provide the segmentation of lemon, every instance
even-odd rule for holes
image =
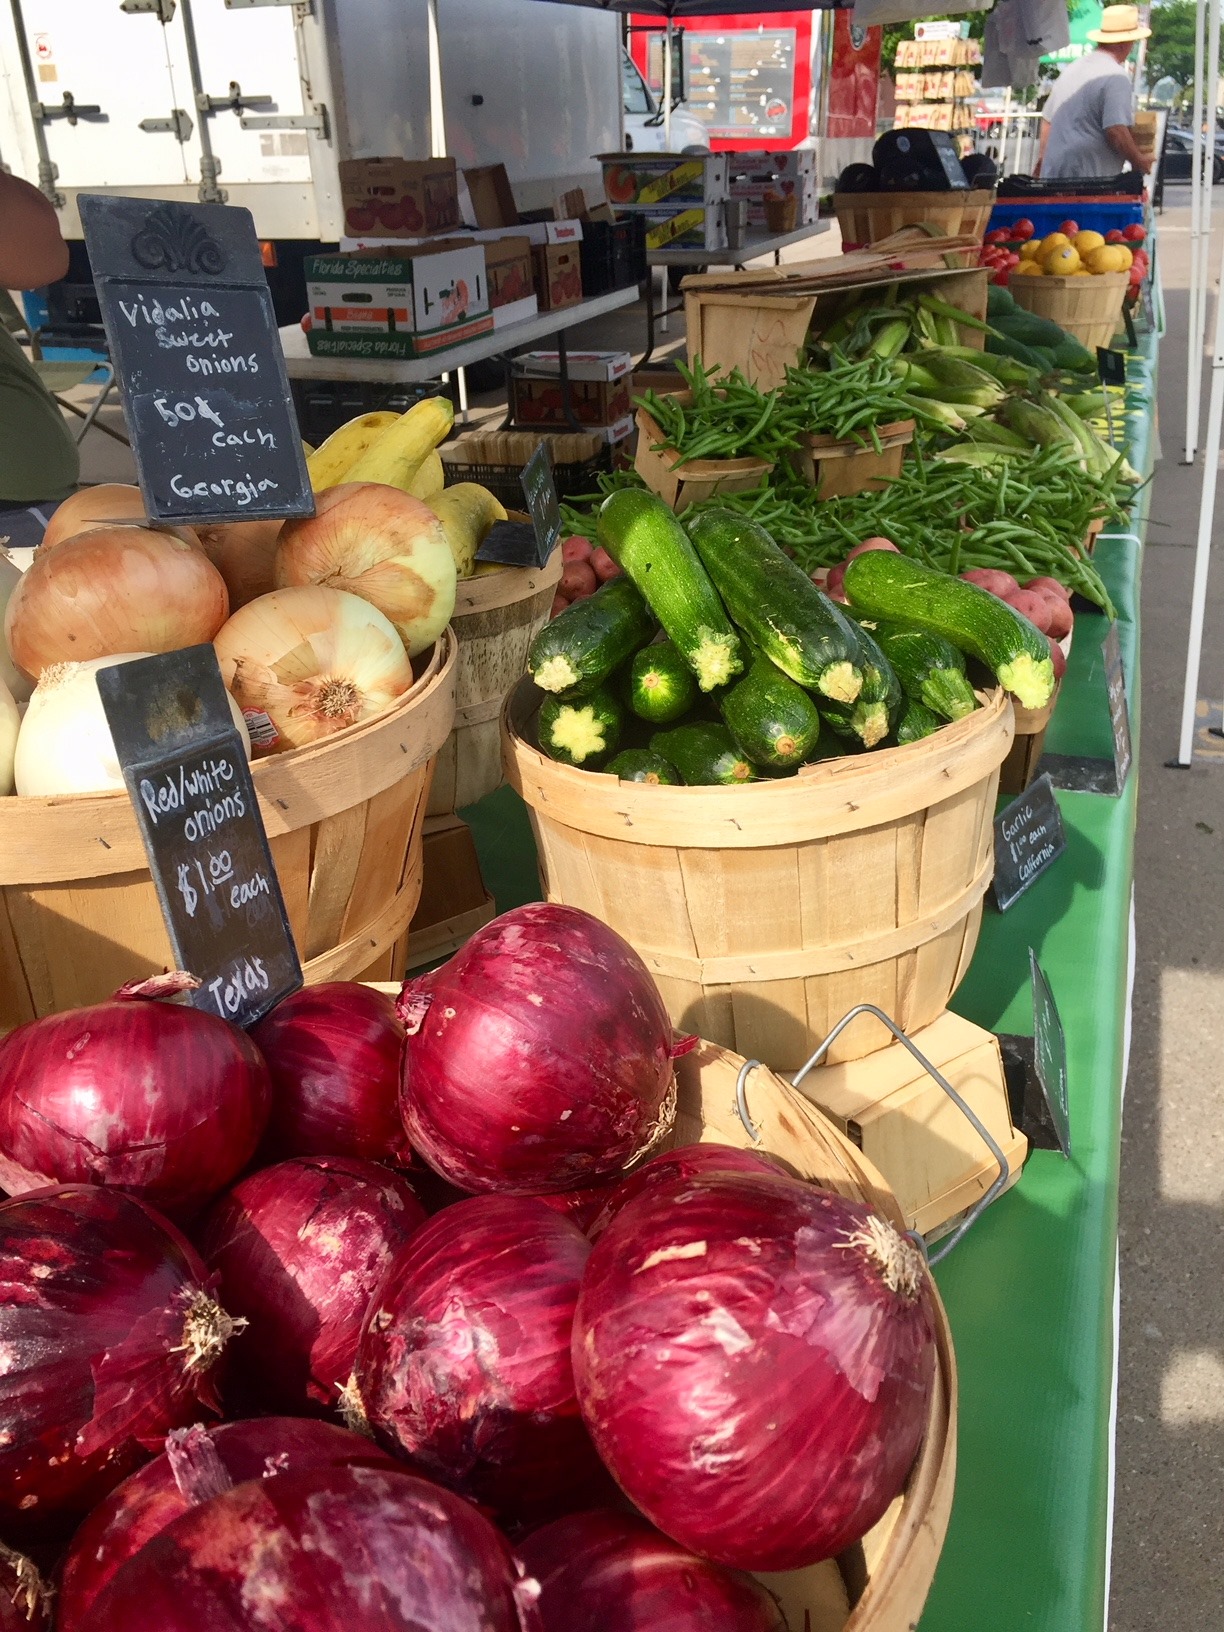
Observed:
[[[1040,240],[1031,239],[1024,242],[1019,249],[1020,258],[1022,262],[1037,259],[1041,253],[1042,245]]]
[[[1103,246],[1105,242],[1103,235],[1094,231],[1086,229],[1076,234],[1072,241],[1073,246],[1083,259],[1088,253]]]
[[[1066,235],[1060,232],[1048,234],[1040,243],[1038,253],[1039,258],[1044,262],[1048,255],[1058,249],[1069,245],[1070,241]]]
[[[1080,258],[1078,253],[1069,242],[1065,241],[1063,245],[1056,248],[1043,259],[1044,272],[1052,276],[1068,276],[1073,274],[1080,268]]]
[[[1088,270],[1094,274],[1101,274],[1115,272],[1123,269],[1119,246],[1104,244],[1089,253],[1086,259]]]
[[[1125,245],[1114,245],[1114,249],[1119,262],[1118,270],[1129,271],[1133,264],[1133,252]]]
[[[1023,259],[1012,270],[1011,276],[1043,276],[1042,267],[1033,257]]]

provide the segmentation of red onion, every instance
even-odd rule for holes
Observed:
[[[598,1509],[563,1517],[535,1532],[516,1549],[527,1574],[540,1583],[539,1609],[545,1632],[787,1632],[786,1622],[773,1596],[750,1577],[693,1556],[633,1514]]]
[[[358,1354],[356,1384],[370,1424],[386,1443],[401,1450],[423,1472],[506,1515],[545,1517],[586,1496],[600,1472],[575,1400],[569,1345],[579,1285],[591,1247],[577,1227],[532,1198],[482,1196],[449,1207],[422,1227],[395,1260],[369,1307]]]
[[[51,1624],[50,1612],[51,1594],[32,1561],[0,1543],[0,1632],[44,1632]]]
[[[582,1410],[602,1459],[633,1503],[668,1536],[707,1558],[749,1570],[788,1571],[832,1557],[863,1536],[903,1488],[924,1434],[936,1363],[929,1276],[919,1250],[866,1206],[781,1176],[711,1172],[651,1189],[621,1211],[595,1245],[583,1281],[574,1327],[574,1372]]]
[[[176,973],[126,987],[106,1003],[43,1017],[12,1031],[0,1048],[0,1185],[13,1195],[57,1183],[93,1183],[125,1188],[174,1218],[188,1217],[232,1181],[253,1155],[269,1111],[270,1085],[264,1061],[245,1033],[217,1016],[177,1004],[150,1000],[199,983]]]
[[[594,1219],[606,1208],[614,1188],[606,1183],[578,1188],[571,1190],[541,1194],[536,1198],[551,1209],[569,1220],[586,1234]]]
[[[56,1600],[58,1632],[90,1632],[89,1612],[95,1598],[121,1566],[164,1529],[205,1497],[182,1464],[164,1453],[133,1474],[96,1507],[76,1533],[64,1563]],[[219,1459],[225,1476],[222,1488],[261,1477],[343,1465],[394,1466],[390,1459],[365,1437],[324,1421],[286,1417],[274,1417],[233,1422],[206,1431],[198,1427],[183,1431],[188,1436],[203,1435]],[[0,1632],[8,1631],[0,1617]]]
[[[89,1509],[146,1458],[144,1446],[217,1405],[210,1375],[234,1324],[205,1291],[205,1272],[198,1256],[175,1228],[131,1195],[94,1186],[65,1186],[0,1203],[0,1436],[0,1527],[6,1534],[47,1529],[49,1522]]]
[[[673,1121],[672,1030],[662,1000],[643,962],[626,942],[592,916],[562,905],[532,904],[505,914],[476,933],[446,965],[406,985],[399,1006],[409,1025],[399,1106],[412,1144],[446,1179],[468,1190],[525,1193],[573,1189],[621,1171],[661,1137]]]
[[[297,1158],[249,1175],[216,1203],[203,1225],[199,1242],[206,1261],[219,1278],[220,1298],[249,1325],[234,1344],[231,1372],[258,1399],[277,1408],[303,1410],[336,1403],[353,1370],[362,1323],[369,1300],[391,1262],[426,1216],[406,1179],[383,1166],[350,1158]]]
[[[587,1225],[588,1238],[594,1243],[624,1206],[643,1193],[676,1179],[692,1179],[712,1170],[755,1173],[788,1174],[785,1164],[768,1152],[756,1152],[716,1143],[703,1143],[679,1147],[652,1157],[628,1175],[609,1192],[605,1192],[603,1205]]]
[[[412,1155],[398,1111],[397,1098],[404,1030],[391,996],[356,982],[337,982],[303,988],[282,1001],[254,1030],[252,1036],[267,1060],[273,1084],[272,1108],[263,1147],[269,1161],[298,1155],[347,1156],[408,1164]]]
[[[382,1632],[528,1632],[540,1626],[534,1610],[535,1584],[522,1580],[504,1538],[475,1508],[450,1492],[404,1472],[346,1466],[247,1482],[180,1517],[123,1567],[94,1602],[89,1632]]]

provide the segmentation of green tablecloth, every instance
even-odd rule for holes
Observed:
[[[922,1624],[922,1632],[1093,1632],[1104,1627],[1108,1537],[1120,1123],[1137,773],[1133,768],[1122,797],[1061,792],[1068,851],[1004,918],[989,905],[974,962],[953,1006],[990,1030],[1032,1034],[1028,949],[1034,948],[1055,995],[1067,1037],[1072,1156],[1034,1151],[1018,1183],[974,1227],[936,1272],[950,1318],[961,1376],[957,1495],[948,1537]],[[1101,645],[1108,627],[1104,617],[1079,616],[1061,701],[1045,742],[1050,752],[1108,758],[1113,752]],[[501,912],[539,896],[534,847],[525,808],[507,788],[468,811],[487,883]],[[1096,558],[1116,603],[1135,742],[1139,731],[1137,605],[1141,548],[1126,538],[1106,536]],[[1127,422],[1132,463],[1148,470],[1155,341],[1131,361]],[[1141,535],[1147,511],[1144,489],[1130,530]]]

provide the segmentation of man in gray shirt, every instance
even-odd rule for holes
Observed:
[[[1114,5],[1105,7],[1100,28],[1089,32],[1098,47],[1062,71],[1044,107],[1039,172],[1045,178],[1065,176],[1079,178],[1116,176],[1127,161],[1135,171],[1147,174],[1153,162],[1140,151],[1133,136],[1133,88],[1125,64],[1136,42],[1149,36],[1151,31],[1140,23],[1138,8],[1133,5]]]

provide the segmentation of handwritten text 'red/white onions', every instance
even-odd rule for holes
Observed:
[[[189,771],[182,765],[177,770],[155,778],[143,777],[139,785],[140,796],[154,827],[164,818],[182,818],[184,839],[193,844],[216,833],[224,824],[246,814],[246,802],[241,788],[236,786],[236,771],[228,757],[219,756]]]

